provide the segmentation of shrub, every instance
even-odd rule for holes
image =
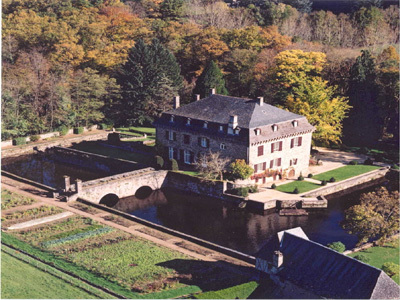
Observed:
[[[107,137],[108,143],[112,145],[119,145],[120,141],[120,137],[119,133],[113,132],[115,133],[109,133]]]
[[[246,197],[248,196],[249,188],[247,187],[239,187],[241,188],[236,188],[225,191],[230,194],[239,196]]]
[[[64,135],[68,134],[69,128],[67,126],[63,125],[59,127],[58,130],[60,134],[60,136],[66,136]]]
[[[13,137],[13,136],[12,132],[5,130],[3,131],[2,131],[1,135],[1,139],[2,141],[6,141],[12,139]]]
[[[14,139],[13,140],[12,142],[14,146],[18,145],[22,145],[26,144],[26,138],[24,137],[18,137]]]
[[[30,140],[31,142],[35,142],[40,140],[40,136],[38,135],[32,135],[31,137],[30,135]]]
[[[326,180],[322,180],[321,183],[322,186],[326,186],[327,185],[327,181]]]
[[[248,178],[254,173],[254,169],[247,164],[244,159],[238,159],[236,160],[230,164],[230,170],[233,178],[236,179],[240,179],[244,180]]]
[[[84,132],[84,128],[82,127],[76,127],[73,129],[73,133],[76,134],[82,134]]]
[[[299,194],[299,190],[296,186],[294,190],[293,189],[293,194]]]
[[[329,180],[329,182],[333,183],[334,182],[336,181],[335,177],[331,177]]]
[[[178,163],[175,159],[171,159],[170,162],[170,166],[171,170],[176,171],[180,170],[179,169]]]
[[[357,254],[359,255],[354,256],[354,258],[362,262],[367,263],[371,260],[366,256],[362,254]]]
[[[276,184],[274,182],[271,186],[271,189],[276,189]]]
[[[346,249],[344,244],[342,242],[338,241],[339,242],[334,242],[327,245],[327,247],[340,253],[343,253],[345,250]]]
[[[254,193],[258,192],[258,186],[256,185],[252,186],[251,185],[248,189],[248,190],[250,193]]]
[[[162,169],[164,165],[164,160],[161,156],[157,155],[156,157],[155,155],[156,163],[156,169]]]
[[[399,166],[396,164],[392,165],[391,168],[395,170],[399,170]]]
[[[363,154],[368,154],[370,152],[369,148],[365,147],[363,147],[359,149],[355,152]]]
[[[364,165],[373,165],[373,162],[371,158],[369,158],[364,161]]]
[[[353,160],[349,162],[349,165],[358,165],[358,161]]]
[[[392,277],[398,274],[400,266],[398,264],[391,262],[387,262],[383,264],[381,269],[390,277]]]
[[[104,123],[100,123],[99,126],[100,129],[103,130],[107,129],[108,127],[108,125]]]
[[[308,178],[312,178],[313,176],[312,172],[311,174],[310,172],[308,175]]]
[[[300,175],[298,178],[298,181],[303,181],[304,180],[304,176]]]

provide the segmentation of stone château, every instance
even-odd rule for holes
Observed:
[[[192,164],[199,156],[208,152],[220,152],[221,155],[233,159],[243,159],[256,170],[252,178],[257,183],[265,183],[267,179],[274,179],[297,176],[301,173],[307,174],[311,144],[312,133],[314,129],[304,116],[292,113],[265,103],[263,97],[252,99],[240,98],[215,94],[215,89],[211,89],[209,96],[202,99],[196,94],[196,101],[181,107],[179,96],[174,97],[174,108],[166,112],[155,122],[157,143],[161,143],[165,148],[170,159],[175,159],[186,164]]]

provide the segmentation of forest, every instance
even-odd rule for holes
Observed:
[[[381,0],[358,0],[350,12],[335,13],[322,10],[312,10],[312,0],[295,0],[291,1],[265,0],[220,1],[216,0],[142,0],[131,1],[109,0],[2,0],[2,140],[80,126],[103,123],[111,126],[148,125],[164,111],[172,108],[172,97],[179,94],[183,103],[194,101],[194,93],[203,96],[210,87],[215,87],[218,93],[251,98],[263,96],[266,102],[306,116],[317,129],[314,136],[314,143],[326,145],[345,143],[349,145],[370,146],[383,139],[399,141],[399,56],[398,52],[399,32],[399,7],[395,5],[383,5]]]

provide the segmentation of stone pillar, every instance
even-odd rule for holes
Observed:
[[[195,97],[195,101],[199,101],[200,99],[200,94],[195,94],[194,97]]]
[[[66,175],[63,176],[64,180],[64,189],[67,193],[70,189],[70,177]]]
[[[76,184],[75,182],[76,188],[77,189],[75,189],[78,194],[82,191],[82,180],[78,179],[76,179]]]
[[[216,89],[214,88],[210,88],[209,91],[209,96],[214,95],[216,93]]]

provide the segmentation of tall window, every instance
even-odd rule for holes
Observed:
[[[302,137],[297,137],[292,139],[291,140],[291,148],[296,147],[298,147],[302,145]]]
[[[264,146],[262,145],[258,147],[258,156],[262,156],[264,153]]]
[[[273,153],[277,151],[282,151],[283,143],[281,140],[280,142],[276,142],[271,144],[271,153]]]
[[[184,161],[186,164],[190,164],[192,161],[192,156],[190,151],[188,150],[184,150]]]
[[[270,166],[271,170],[273,168],[280,167],[281,165],[281,158],[277,158],[275,159],[270,161]]]
[[[209,139],[205,138],[206,137],[202,137],[200,138],[199,136],[199,145],[204,148],[208,148],[209,146]]]
[[[169,131],[165,131],[165,138],[168,140],[172,141],[176,141],[176,132]]]
[[[173,147],[169,147],[169,159],[174,159],[174,155],[175,151]]]
[[[184,144],[190,144],[190,135],[185,135],[187,134],[183,135],[183,140]]]

